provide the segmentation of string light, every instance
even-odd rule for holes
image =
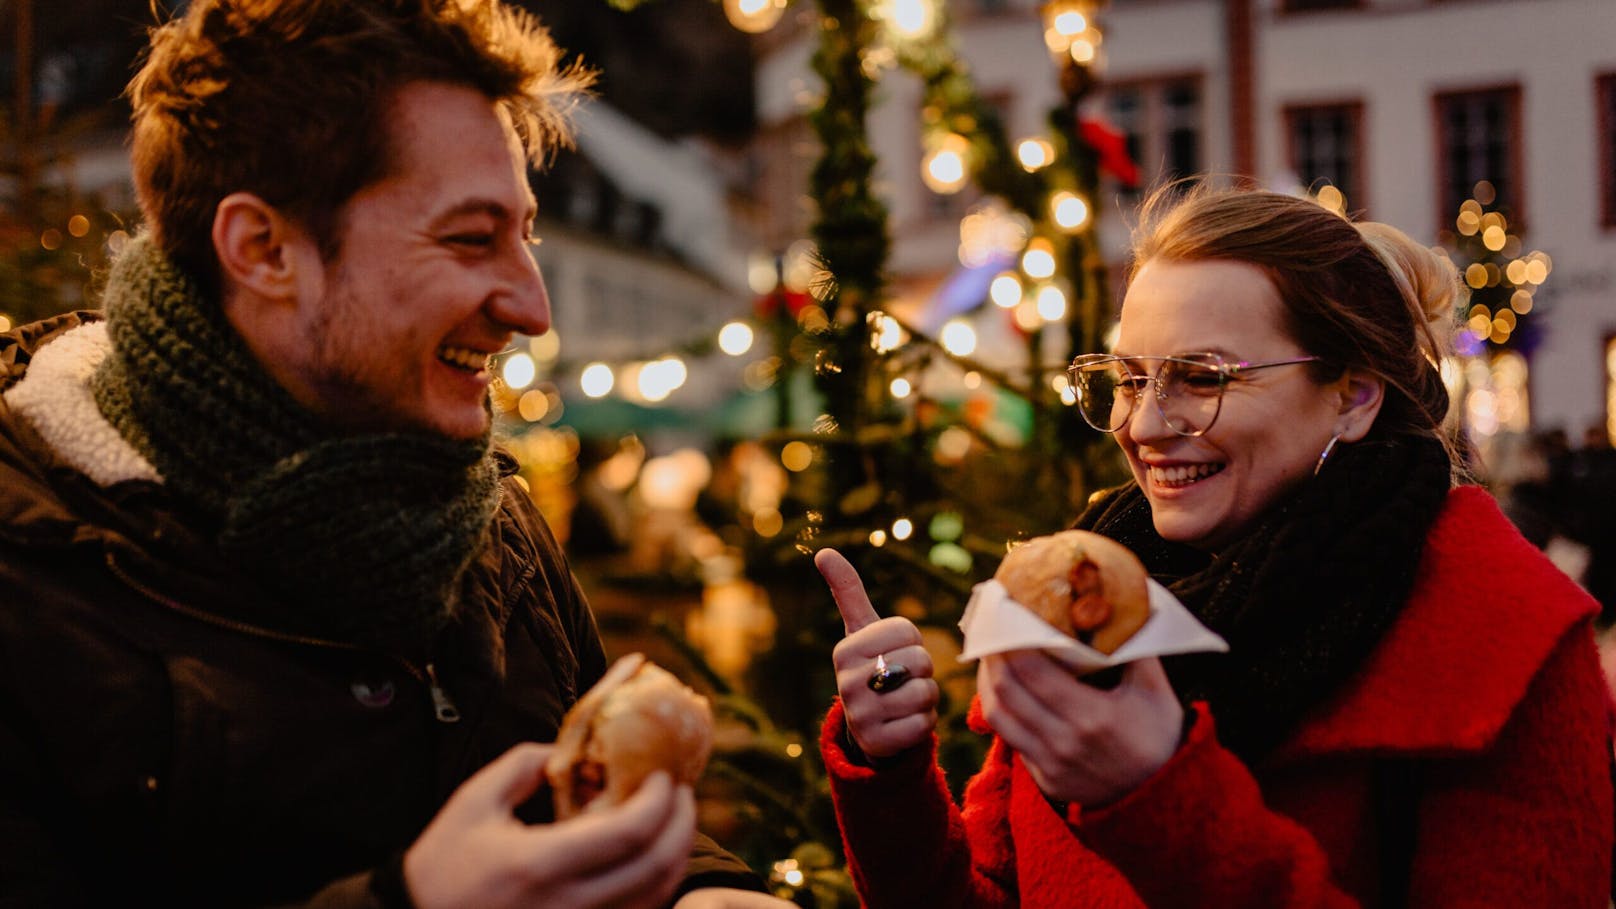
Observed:
[[[1047,279],[1054,275],[1056,268],[1052,244],[1044,238],[1035,238],[1030,241],[1021,261],[1022,272],[1035,279]]]
[[[595,362],[586,366],[580,374],[579,379],[581,389],[586,396],[592,398],[601,398],[611,391],[615,383],[615,374],[609,365],[599,362]]]
[[[754,333],[751,327],[744,322],[733,321],[724,325],[721,329],[718,336],[718,343],[721,350],[731,356],[741,356],[750,350],[754,341]]]
[[[1006,309],[1013,308],[1023,297],[1023,287],[1019,278],[1014,273],[1006,272],[995,277],[990,285],[989,292],[990,298],[996,306]]]
[[[724,0],[723,6],[726,17],[734,27],[744,32],[756,34],[767,31],[777,24],[785,10],[786,0]]]
[[[923,160],[922,177],[929,189],[940,194],[951,194],[959,191],[965,184],[968,174],[966,156],[969,150],[969,142],[962,135],[947,133],[938,138]]]
[[[1017,158],[1024,170],[1030,173],[1034,172],[1048,165],[1054,161],[1054,149],[1050,142],[1041,138],[1027,138],[1018,143],[1016,151]]]
[[[976,350],[978,339],[974,329],[966,320],[956,318],[951,320],[943,326],[940,336],[940,342],[946,351],[957,356],[968,356]]]
[[[1059,191],[1052,195],[1050,202],[1051,214],[1055,223],[1065,231],[1072,232],[1079,230],[1087,224],[1089,219],[1089,207],[1086,201],[1076,194],[1065,191]]]
[[[518,352],[509,356],[502,365],[501,375],[506,386],[514,390],[525,388],[533,382],[537,375],[536,365],[532,357],[528,353]]]

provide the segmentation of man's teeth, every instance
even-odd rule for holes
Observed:
[[[490,359],[490,354],[466,348],[444,346],[438,350],[438,357],[445,362],[469,371],[477,372],[486,368]]]
[[[1159,486],[1170,487],[1186,486],[1221,471],[1225,465],[1214,463],[1192,465],[1178,465],[1167,467],[1151,467],[1150,472],[1152,482]]]

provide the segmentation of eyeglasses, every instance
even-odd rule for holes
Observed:
[[[1101,432],[1114,433],[1129,423],[1137,399],[1145,394],[1147,386],[1154,383],[1156,407],[1165,424],[1179,436],[1198,437],[1209,430],[1219,414],[1225,387],[1246,372],[1271,367],[1320,361],[1321,357],[1311,356],[1257,363],[1243,361],[1231,363],[1216,353],[1188,353],[1170,357],[1091,354],[1078,356],[1067,370],[1083,420]],[[1151,363],[1158,364],[1153,377],[1147,366]]]

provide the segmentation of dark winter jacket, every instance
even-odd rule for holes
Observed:
[[[94,418],[65,404],[68,458],[0,398],[0,906],[111,905],[377,905],[371,881],[396,880],[396,861],[456,786],[518,741],[552,742],[566,708],[603,673],[606,661],[591,613],[550,530],[506,470],[503,496],[485,546],[463,578],[462,608],[428,659],[407,660],[217,619],[216,603],[262,595],[224,566],[155,479],[130,466]],[[17,386],[38,347],[73,338],[82,318],[70,316],[0,335],[0,393]],[[686,885],[756,886],[746,867],[701,837]],[[528,806],[529,819],[546,819],[548,804],[543,795]],[[372,875],[393,862],[393,874]]]
[[[878,771],[851,760],[842,745],[844,717],[839,704],[829,713],[821,741],[855,878],[870,907],[1323,907],[1400,904],[1416,907],[1605,907],[1608,901],[1613,811],[1607,707],[1589,624],[1597,605],[1514,530],[1485,492],[1474,487],[1455,489],[1429,534],[1410,602],[1355,678],[1312,712],[1262,767],[1248,767],[1220,744],[1204,704],[1179,752],[1134,792],[1104,809],[1057,814],[1016,755],[998,739],[966,791],[963,810],[953,805],[931,751],[917,747]],[[991,732],[973,709],[972,728]]]

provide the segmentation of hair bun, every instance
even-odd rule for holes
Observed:
[[[1427,355],[1435,363],[1451,353],[1461,283],[1455,265],[1447,256],[1414,241],[1399,229],[1380,222],[1369,221],[1355,224],[1369,248],[1386,267],[1412,315]]]

